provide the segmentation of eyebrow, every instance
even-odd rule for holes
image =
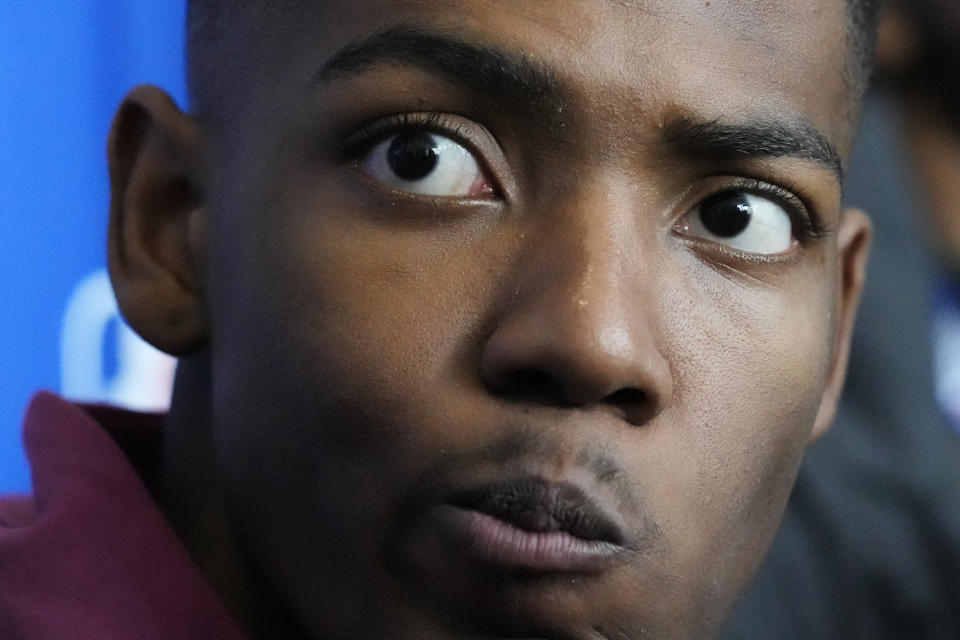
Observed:
[[[727,122],[720,120],[705,120],[687,116],[669,124],[665,129],[664,138],[671,150],[682,155],[712,158],[791,157],[812,161],[823,166],[842,181],[843,173],[841,157],[829,140],[812,124],[801,119],[791,121],[768,118],[760,118],[743,122]]]
[[[456,82],[471,85],[481,92],[535,109],[538,116],[554,124],[562,123],[561,112],[569,113],[570,94],[554,71],[536,59],[486,44],[472,43],[448,34],[410,25],[399,25],[379,31],[364,39],[344,46],[335,53],[311,76],[307,89],[313,89],[336,78],[359,73],[381,65],[406,64],[441,74]],[[796,157],[822,165],[842,181],[843,173],[841,158],[833,145],[814,125],[803,119],[758,118],[742,122],[685,117],[668,124],[664,131],[664,139],[670,149],[679,155],[714,159],[764,157]]]
[[[444,75],[457,82],[469,84],[500,99],[532,105],[548,114],[561,112],[568,103],[567,93],[554,73],[543,64],[528,56],[512,53],[490,45],[471,43],[453,36],[412,26],[401,25],[382,30],[363,40],[346,45],[325,62],[311,78],[308,87],[314,88],[339,76],[358,73],[380,65],[400,63],[422,68]]]

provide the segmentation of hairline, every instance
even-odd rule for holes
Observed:
[[[228,32],[239,28],[238,24],[245,18],[251,25],[261,25],[303,0],[287,0],[280,2],[273,0],[185,0],[187,4],[186,19],[186,58],[185,65],[189,104],[192,112],[205,120],[212,119],[225,102],[227,78],[239,75],[242,69],[224,69],[232,62],[224,56],[216,55],[215,44],[225,39]],[[843,74],[850,100],[848,117],[853,131],[856,127],[860,105],[873,69],[876,16],[881,0],[844,0],[847,10],[847,27],[844,31],[849,53]]]

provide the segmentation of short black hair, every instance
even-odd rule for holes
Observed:
[[[256,27],[268,23],[271,15],[296,9],[299,0],[280,2],[273,0],[187,0],[186,24],[187,44],[186,68],[188,89],[192,111],[208,118],[225,96],[227,89],[223,78],[236,75],[240,70],[237,66],[241,64],[235,56],[222,54],[217,47],[228,40],[226,36],[242,24]],[[882,0],[846,0],[849,11],[848,27],[846,31],[851,53],[845,74],[852,97],[851,118],[855,118],[859,103],[867,87],[873,68],[877,18]]]
[[[850,16],[848,32],[848,37],[852,54],[851,59],[851,86],[858,103],[866,89],[873,71],[876,45],[876,36],[878,17],[883,0],[847,0]]]

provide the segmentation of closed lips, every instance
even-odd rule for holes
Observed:
[[[586,541],[598,541],[620,546],[625,540],[621,530],[605,512],[579,488],[571,484],[550,482],[537,477],[529,477],[499,483],[457,493],[451,501],[454,506],[488,515],[511,525],[521,530],[533,533],[545,533],[562,532]]]

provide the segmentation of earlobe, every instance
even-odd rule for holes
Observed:
[[[108,250],[109,271],[120,310],[129,324],[139,335],[159,349],[176,356],[186,355],[206,344],[207,330],[202,285],[202,264],[204,216],[199,164],[200,135],[196,123],[178,108],[167,94],[155,87],[143,86],[130,91],[116,114],[108,142],[111,193]]]
[[[833,357],[825,389],[811,435],[811,442],[824,434],[833,420],[845,380],[855,317],[865,278],[872,228],[868,217],[861,210],[851,209],[844,212],[837,239],[838,247],[837,257],[840,276],[837,293]]]

